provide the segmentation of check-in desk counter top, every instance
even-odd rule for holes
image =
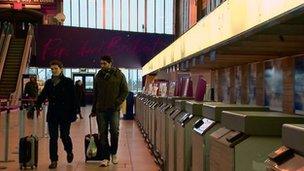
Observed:
[[[266,167],[267,165],[267,170],[272,171],[300,171],[304,170],[304,124],[284,124],[282,130],[282,138],[283,146],[280,147],[276,149],[271,153],[268,155],[268,159],[265,161]]]
[[[262,106],[253,105],[235,104],[230,104],[219,102],[205,102],[203,108],[203,116],[214,121],[219,122],[221,119],[221,115],[222,111],[267,111],[268,109],[268,107]]]
[[[186,170],[190,170],[191,168],[191,144],[192,146],[191,138],[191,134],[193,127],[193,125],[197,119],[201,116],[202,116],[202,107],[205,102],[199,102],[192,100],[190,100],[185,102],[185,110],[180,113],[175,119],[176,129],[176,154],[175,158],[176,162],[176,170],[179,171]]]
[[[262,112],[258,111],[254,112],[250,111],[224,111],[222,114],[222,120],[223,126],[224,126],[229,129],[237,131],[244,133],[248,135],[261,136],[281,136],[282,130],[282,125],[285,123],[304,123],[304,116],[288,114],[283,113],[279,112]]]
[[[221,121],[223,127],[211,134],[210,165],[210,170],[245,171],[266,170],[264,162],[267,158],[268,154],[281,145],[281,137],[282,125],[285,123],[304,123],[304,116],[285,114],[280,112],[242,111],[223,111]]]

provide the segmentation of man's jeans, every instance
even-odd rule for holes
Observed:
[[[118,111],[116,112],[105,112],[97,113],[97,118],[98,130],[100,135],[102,147],[102,159],[110,159],[110,154],[114,154],[113,155],[117,153],[118,146],[119,128],[119,122],[120,116]],[[110,131],[110,141],[111,145],[109,145],[108,134],[108,130]],[[109,128],[110,125],[110,130],[107,128]]]

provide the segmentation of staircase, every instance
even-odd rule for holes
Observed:
[[[3,72],[0,81],[0,97],[3,98],[9,98],[10,94],[14,92],[16,89],[16,85],[18,78],[24,48],[25,44],[25,39],[20,39],[12,38],[11,41],[8,51],[5,63],[4,64]]]

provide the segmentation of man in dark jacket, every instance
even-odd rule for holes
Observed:
[[[119,69],[112,67],[112,58],[109,56],[103,56],[100,61],[101,69],[94,78],[94,82],[93,93],[94,91],[93,100],[92,112],[91,116],[97,116],[98,129],[100,136],[103,149],[103,159],[101,163],[101,166],[105,167],[109,165],[110,155],[111,155],[113,165],[118,163],[116,152],[117,154],[119,132],[120,106],[125,99],[128,93],[128,89],[126,80],[123,74]],[[109,125],[110,127],[110,134],[111,139],[110,141],[111,145],[109,145],[108,136]]]
[[[37,81],[35,76],[30,76],[30,81],[26,83],[23,94],[23,98],[28,99],[29,99],[29,101],[25,101],[26,104],[32,106],[33,106],[35,102],[33,101],[37,99],[38,93],[38,86]],[[31,107],[27,114],[27,116],[29,119],[33,119],[34,115],[34,108]],[[39,113],[36,114],[39,115]]]
[[[65,151],[67,152],[67,160],[70,164],[73,160],[73,156],[72,147],[73,149],[72,141],[70,135],[70,129],[71,123],[75,121],[76,119],[77,102],[75,100],[75,95],[74,84],[72,80],[68,78],[63,75],[63,65],[59,60],[54,60],[50,62],[50,66],[52,73],[52,78],[46,81],[43,89],[39,95],[36,104],[37,108],[40,108],[42,103],[47,99],[49,103],[47,115],[48,128],[50,137],[49,144],[49,150],[51,163],[49,166],[50,169],[53,169],[57,167],[58,155],[57,153],[58,149],[58,142],[57,144],[58,136],[58,127],[60,130],[60,137],[63,143]]]
[[[26,83],[24,90],[24,96],[27,98],[36,99],[38,94],[38,86],[37,81],[35,76],[30,76],[30,81]]]

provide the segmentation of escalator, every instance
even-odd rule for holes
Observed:
[[[3,98],[9,98],[11,93],[15,92],[19,74],[20,67],[21,65],[22,59],[25,43],[25,39],[12,38],[9,47],[4,65],[0,81],[0,97]]]

